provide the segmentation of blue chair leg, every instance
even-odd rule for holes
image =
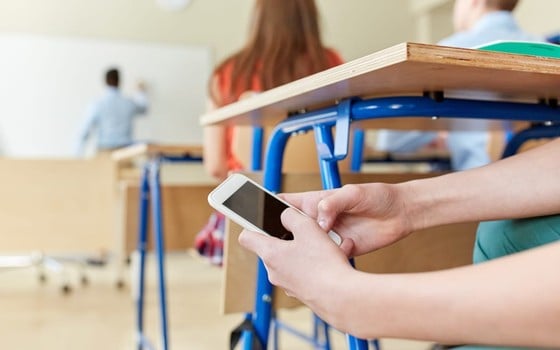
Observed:
[[[354,130],[353,149],[351,157],[351,172],[360,172],[361,170],[363,158],[364,149],[365,141],[365,130],[357,128]]]
[[[148,181],[149,167],[145,165],[142,175],[140,196],[139,215],[138,241],[137,244],[139,277],[138,279],[136,308],[137,314],[137,349],[142,350],[144,346],[143,337],[144,339],[143,319],[144,299],[145,277],[145,260],[147,241],[148,215],[149,197],[150,190]]]
[[[321,319],[315,314],[313,314],[313,322],[314,326],[313,333],[313,340],[315,344],[319,344],[318,347],[325,350],[331,350],[330,335],[330,326],[326,322]]]
[[[156,251],[159,289],[160,305],[161,333],[163,350],[168,350],[168,330],[167,311],[166,294],[165,267],[164,263],[165,253],[162,211],[161,192],[159,173],[160,167],[159,159],[154,159],[151,163],[151,174],[150,183],[153,197],[152,204],[152,213],[154,228],[154,239]]]
[[[339,170],[337,162],[331,159],[327,159],[334,153],[334,141],[330,127],[320,125],[314,127],[316,143],[318,148],[319,159],[323,188],[326,189],[332,189],[341,187],[342,184]],[[368,344],[367,340],[359,339],[351,335],[347,335],[347,341],[350,350],[368,350]],[[323,153],[326,149],[330,151],[329,154]]]

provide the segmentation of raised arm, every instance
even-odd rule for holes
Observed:
[[[144,82],[140,81],[137,86],[137,90],[134,96],[133,95],[133,99],[135,106],[135,111],[136,115],[143,115],[147,113],[149,108],[149,102],[146,85]]]

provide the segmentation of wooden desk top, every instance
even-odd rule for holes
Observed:
[[[276,125],[290,112],[332,105],[338,100],[355,96],[366,97],[400,95],[417,95],[425,91],[445,91],[446,95],[461,96],[479,94],[497,96],[501,99],[535,101],[539,98],[558,98],[560,94],[560,60],[538,57],[411,43],[403,43],[262,93],[219,109],[202,116],[201,125],[220,124],[251,125]],[[366,127],[374,128],[413,129],[448,129],[449,121],[445,119],[433,120],[426,118],[407,118],[405,119],[382,119],[368,121]]]
[[[202,156],[203,149],[201,145],[187,145],[165,144],[153,144],[143,143],[129,146],[115,151],[111,154],[111,158],[117,162],[142,157],[150,157],[159,154],[163,154],[171,156],[179,156],[187,154],[198,157]]]

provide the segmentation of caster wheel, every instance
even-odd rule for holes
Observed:
[[[82,276],[81,279],[81,284],[84,286],[88,286],[89,284],[89,280],[87,276]]]
[[[116,288],[120,290],[124,288],[125,286],[125,284],[123,280],[118,280],[116,283]]]
[[[39,281],[41,284],[45,284],[47,280],[47,278],[46,274],[42,273],[41,272],[38,276]]]

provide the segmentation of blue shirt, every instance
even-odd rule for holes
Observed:
[[[487,14],[480,18],[470,30],[456,33],[440,41],[438,45],[467,48],[472,48],[486,44],[491,42],[500,40],[521,41],[544,41],[544,38],[540,37],[524,32],[518,25],[511,12],[507,11],[495,11]]]
[[[511,12],[507,11],[493,11],[480,18],[470,30],[456,33],[440,41],[439,45],[455,47],[472,48],[500,40],[519,41],[544,41],[544,38],[529,34],[521,30]],[[485,132],[465,131],[454,130],[449,132],[448,139],[448,145],[451,157],[451,165],[454,170],[463,170],[486,165],[491,161],[488,152],[489,135]],[[414,131],[406,132],[381,130],[378,135],[377,149],[399,153],[413,152],[429,143],[437,137],[437,133],[432,132]],[[480,121],[463,120],[462,123],[479,123]]]
[[[94,130],[97,134],[97,150],[110,149],[126,146],[133,142],[133,121],[136,116],[146,113],[148,105],[145,93],[139,93],[134,99],[123,96],[118,88],[108,87],[100,99],[96,101],[89,107],[82,127],[79,134],[79,143],[77,151],[79,155],[83,154],[86,142],[89,136]]]

